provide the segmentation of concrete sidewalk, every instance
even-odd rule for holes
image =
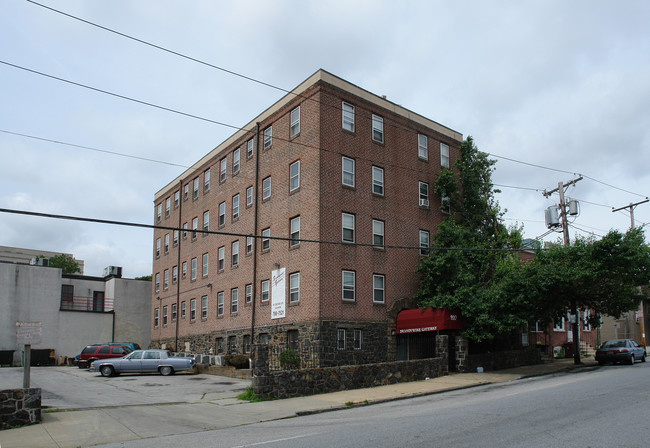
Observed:
[[[579,368],[592,367],[597,365],[592,359],[580,366],[575,366],[572,359],[555,361],[551,363],[492,372],[456,374],[427,380],[303,397],[254,403],[243,402],[234,397],[204,397],[200,402],[180,404],[112,407],[60,412],[44,412],[41,424],[15,429],[0,431],[0,447],[5,448],[25,448],[29,447],[50,448],[81,447],[161,436],[190,433],[225,428],[290,417],[425,395],[489,384],[505,382]]]

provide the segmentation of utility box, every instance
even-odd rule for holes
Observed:
[[[558,206],[549,206],[545,211],[545,222],[547,228],[552,228],[560,226],[559,219]]]

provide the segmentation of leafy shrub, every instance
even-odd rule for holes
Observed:
[[[235,367],[237,369],[247,369],[250,367],[249,362],[249,358],[244,355],[225,355],[224,359],[227,365]]]
[[[286,369],[294,369],[299,368],[300,364],[300,357],[297,351],[292,349],[286,349],[281,352],[279,356],[279,360],[282,367]]]

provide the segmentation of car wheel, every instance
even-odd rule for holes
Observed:
[[[174,373],[173,368],[169,366],[164,366],[160,368],[160,374],[164,376],[166,376],[170,375]]]
[[[102,366],[100,369],[101,375],[105,377],[109,377],[113,375],[113,368],[110,366]]]
[[[642,355],[641,362],[646,362],[646,355],[645,353]]]
[[[635,362],[635,358],[633,353],[630,357],[629,362],[630,365],[633,365]]]

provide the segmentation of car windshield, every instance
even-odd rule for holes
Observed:
[[[626,347],[626,341],[622,340],[615,340],[611,341],[608,341],[603,344],[602,348],[613,348]]]

